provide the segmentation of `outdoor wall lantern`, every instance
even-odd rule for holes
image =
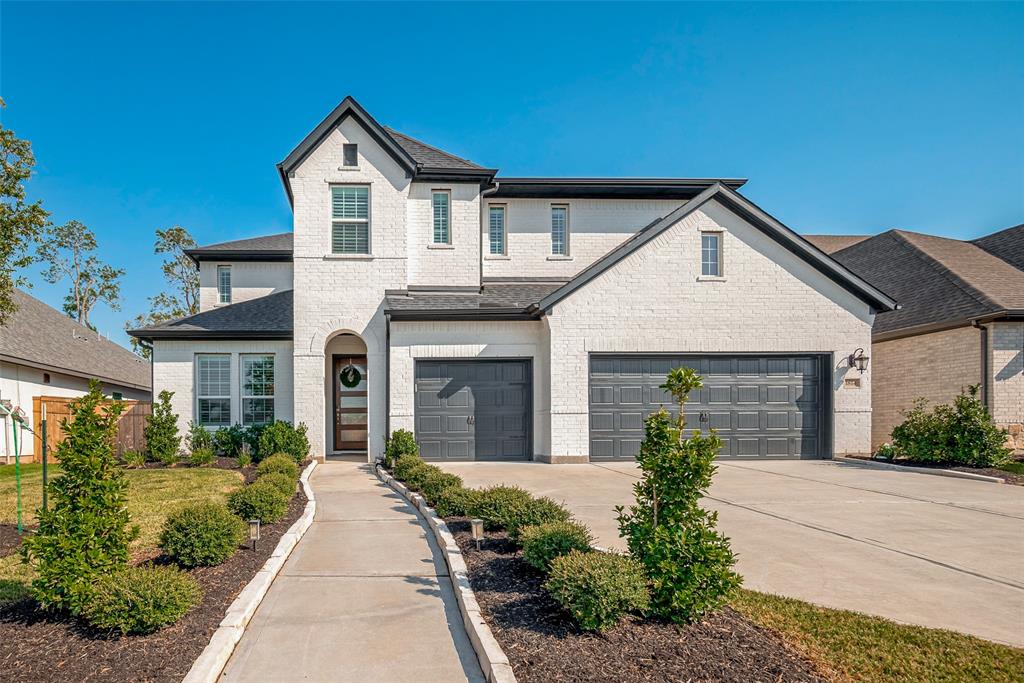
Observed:
[[[260,519],[252,519],[248,520],[249,534],[249,538],[252,542],[252,545],[254,552],[257,548],[257,542],[260,538]]]
[[[471,520],[471,527],[472,537],[476,544],[477,550],[479,551],[481,546],[481,542],[483,539],[483,520],[475,518]]]
[[[858,348],[855,352],[848,357],[848,363],[851,368],[856,367],[862,375],[868,367],[869,357],[864,354],[863,348]]]

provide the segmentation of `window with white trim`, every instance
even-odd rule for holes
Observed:
[[[552,205],[551,210],[551,235],[552,255],[568,256],[568,206],[562,205]]]
[[[432,195],[433,231],[433,244],[451,244],[450,225],[450,207],[451,199],[449,191],[441,190],[433,190]]]
[[[231,358],[229,354],[196,355],[196,389],[197,403],[196,420],[201,426],[212,427],[231,426],[231,381],[230,376]]]
[[[332,225],[331,248],[333,254],[369,254],[370,250],[369,187],[361,186],[338,185],[332,187]]]
[[[489,208],[489,218],[488,222],[489,234],[489,253],[492,255],[505,255],[506,251],[506,207],[503,205],[491,205]]]
[[[274,354],[244,354],[240,356],[241,368],[241,421],[243,425],[261,425],[271,423],[275,420],[274,404],[275,380]]]
[[[721,277],[722,271],[721,234],[716,232],[701,232],[701,276]]]
[[[223,304],[230,304],[232,292],[231,277],[231,265],[219,265],[217,268],[217,279],[218,303]]]

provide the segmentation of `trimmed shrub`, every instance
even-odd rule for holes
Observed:
[[[295,494],[297,487],[297,483],[296,479],[282,472],[272,472],[274,473],[265,474],[259,477],[258,481],[272,484],[290,499]]]
[[[271,456],[259,463],[256,470],[256,474],[258,478],[268,474],[277,473],[284,474],[291,478],[293,482],[298,479],[300,474],[298,466],[293,458],[287,454],[281,453]]]
[[[400,481],[404,481],[411,470],[426,463],[419,456],[406,454],[397,458],[392,469],[393,476]]]
[[[511,538],[518,543],[521,531],[524,527],[556,522],[569,522],[572,516],[562,505],[547,497],[533,499],[523,507],[514,506],[507,509],[502,519],[502,524]]]
[[[135,451],[125,451],[121,457],[123,463],[126,468],[132,469],[136,469],[144,467],[146,460],[145,456],[143,453]]]
[[[904,422],[892,429],[892,449],[897,457],[916,462],[964,465],[972,467],[987,467],[1000,465],[1008,460],[1013,451],[1005,446],[1008,432],[995,425],[988,410],[978,398],[979,385],[972,385],[955,397],[953,405],[939,405],[929,412],[926,399],[918,399],[911,410],[903,412]]]
[[[434,505],[442,491],[448,488],[455,487],[463,487],[463,480],[457,475],[445,472],[437,468],[432,468],[422,486],[422,493],[430,505]]]
[[[589,552],[593,541],[592,535],[587,527],[579,523],[571,521],[559,521],[524,527],[520,530],[520,538],[523,549],[523,559],[532,566],[541,571],[548,571],[553,560],[574,551]]]
[[[432,477],[443,473],[440,469],[435,466],[425,463],[421,462],[422,463],[409,470],[404,481],[406,485],[410,490],[420,492],[428,480]]]
[[[188,459],[189,463],[194,466],[202,466],[211,464],[214,461],[215,455],[212,449],[206,448],[202,448],[192,452]]]
[[[273,423],[263,427],[259,437],[256,451],[257,459],[261,460],[274,454],[285,453],[292,457],[296,463],[302,462],[309,455],[310,447],[307,435],[307,426],[301,422],[296,428],[288,421],[278,420]]]
[[[689,367],[670,370],[663,386],[679,404],[678,417],[673,420],[664,409],[650,415],[644,420],[645,434],[637,459],[641,470],[641,480],[634,485],[635,503],[626,511],[617,506],[620,534],[626,539],[631,555],[644,565],[651,585],[651,603],[654,614],[675,622],[689,622],[724,604],[743,581],[733,569],[735,559],[728,538],[717,531],[717,513],[705,510],[698,504],[707,491],[716,468],[713,460],[723,444],[713,429],[707,436],[698,429],[684,439],[685,418],[684,409],[690,391],[704,386],[701,377]]]
[[[222,504],[205,502],[188,505],[172,513],[164,523],[160,539],[160,546],[168,556],[184,567],[210,566],[219,564],[231,557],[247,535],[247,525]]]
[[[165,390],[159,393],[157,402],[153,404],[152,413],[146,417],[146,424],[144,428],[144,436],[147,449],[150,459],[157,460],[168,466],[175,464],[180,459],[181,439],[177,426],[178,420],[172,410],[170,401],[173,396],[173,392]]]
[[[189,451],[192,452],[203,449],[214,449],[214,443],[213,434],[204,427],[190,420],[189,425],[189,432],[186,438]]]
[[[487,530],[497,530],[504,529],[507,521],[518,516],[518,511],[525,509],[534,499],[525,489],[515,486],[498,485],[485,488],[479,491],[475,505],[469,514],[482,519]]]
[[[246,440],[246,429],[238,425],[233,425],[228,427],[222,427],[216,430],[212,436],[214,450],[220,455],[227,457],[236,457]]]
[[[93,584],[91,599],[82,613],[90,625],[100,629],[120,631],[125,634],[148,634],[176,622],[202,599],[202,590],[194,578],[174,567],[143,566],[126,568],[104,576]]]
[[[390,437],[386,440],[385,451],[385,466],[389,469],[393,468],[395,463],[398,458],[404,455],[419,456],[419,449],[412,432],[404,429],[400,429],[393,432]]]
[[[243,468],[250,466],[253,462],[251,454],[248,449],[242,449],[237,456],[237,461],[238,467]]]
[[[65,436],[54,452],[63,473],[49,484],[50,508],[37,510],[39,528],[37,533],[25,536],[22,546],[23,559],[33,565],[37,576],[32,582],[32,592],[39,604],[46,609],[65,609],[77,615],[89,601],[92,584],[97,577],[117,571],[127,565],[129,554],[128,547],[137,532],[128,528],[127,493],[128,483],[113,453],[118,418],[123,408],[122,402],[105,402],[99,381],[91,380],[88,394],[70,402],[70,416],[60,423]]]
[[[615,625],[623,615],[630,612],[644,613],[649,607],[649,597],[642,565],[626,556],[600,552],[582,552],[574,550],[554,559],[551,564],[549,576],[544,586],[556,601],[571,614],[581,628],[593,631],[603,631]]]
[[[443,488],[437,495],[436,499],[432,504],[439,517],[459,517],[471,515],[477,504],[479,493],[475,490],[460,486]]]
[[[290,496],[285,495],[279,488],[272,483],[259,480],[236,490],[229,495],[228,506],[231,511],[243,520],[258,519],[263,523],[269,523],[277,521],[284,517],[287,512]]]

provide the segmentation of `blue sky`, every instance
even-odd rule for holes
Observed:
[[[353,94],[380,122],[509,175],[664,176],[748,177],[745,195],[800,232],[875,233],[893,226],[967,239],[1024,221],[1024,7],[1008,4],[472,4],[27,4],[4,2],[0,10],[0,93],[7,103],[2,122],[33,143],[39,166],[28,188],[61,223],[74,217],[96,230],[104,259],[127,269],[121,313],[100,309],[93,316],[101,331],[124,343],[123,321],[147,309],[146,299],[164,286],[152,248],[155,229],[181,223],[203,244],[291,229],[290,211],[274,165],[347,94]],[[29,271],[36,295],[59,307],[65,288],[44,284],[37,268]]]

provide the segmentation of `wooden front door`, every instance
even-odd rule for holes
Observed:
[[[362,450],[367,450],[368,410],[367,357],[361,356],[333,355],[334,412],[334,451]]]

